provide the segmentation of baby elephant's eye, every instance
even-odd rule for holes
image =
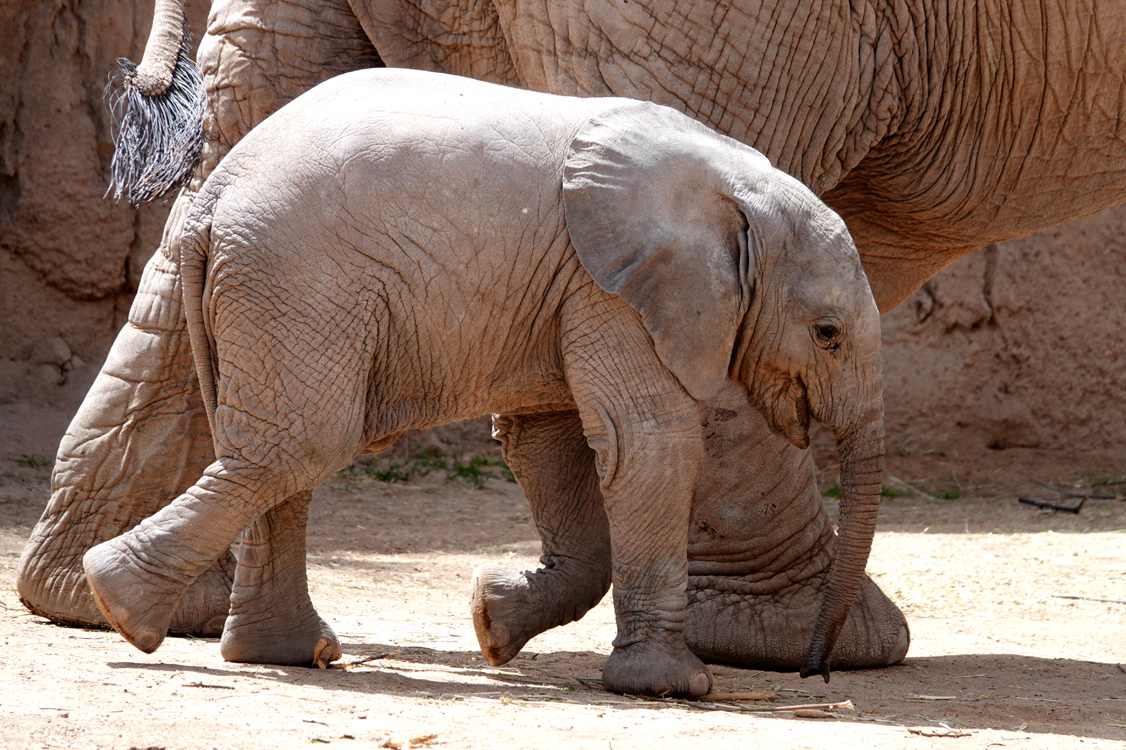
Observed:
[[[818,346],[824,349],[835,351],[839,346],[840,326],[834,322],[821,320],[815,323],[812,327],[815,341]]]

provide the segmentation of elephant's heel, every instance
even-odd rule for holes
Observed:
[[[90,590],[99,609],[110,625],[130,643],[146,653],[153,653],[165,638],[177,604],[188,584],[150,572],[118,537],[93,547],[83,556],[83,565]]]

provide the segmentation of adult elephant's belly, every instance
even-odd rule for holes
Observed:
[[[779,670],[797,670],[804,659],[829,573],[836,538],[816,485],[810,454],[771,434],[763,417],[750,407],[742,390],[733,385],[700,409],[708,459],[698,481],[688,544],[689,563],[687,641],[694,653],[708,660]],[[833,669],[876,667],[896,663],[906,655],[910,634],[903,614],[870,579],[866,578],[832,656]]]

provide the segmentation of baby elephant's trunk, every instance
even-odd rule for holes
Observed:
[[[829,582],[800,674],[803,678],[820,673],[828,683],[830,671],[829,657],[859,592],[874,535],[880,499],[884,461],[883,398],[878,396],[869,401],[849,426],[834,428],[841,462],[840,483],[841,491],[836,551],[831,565]]]

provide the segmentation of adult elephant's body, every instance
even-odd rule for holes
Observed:
[[[1126,16],[1120,3],[1024,3],[954,2],[790,3],[680,4],[666,11],[646,3],[504,2],[463,5],[322,1],[309,5],[243,0],[215,3],[199,56],[209,95],[203,163],[174,208],[165,243],[149,264],[135,306],[102,374],[60,447],[52,499],[21,561],[18,589],[31,608],[60,621],[100,622],[77,563],[87,548],[130,527],[193,483],[210,459],[211,443],[194,384],[174,258],[167,245],[201,181],[230,146],[280,105],[333,74],[380,63],[449,72],[560,93],[607,94],[647,99],[675,107],[765,153],[775,165],[798,177],[846,217],[882,310],[890,309],[953,258],[989,242],[1025,234],[1119,203],[1126,197],[1125,84],[1119,53],[1126,45]],[[709,427],[707,482],[698,487],[689,543],[689,643],[714,658],[795,668],[797,662],[777,655],[802,650],[802,637],[778,636],[805,620],[805,603],[821,588],[834,543],[806,455],[770,433],[761,417],[727,393],[729,403],[701,406]],[[868,602],[850,621],[859,644],[854,666],[900,659],[907,645],[901,614],[870,584]],[[220,565],[182,601],[176,630],[214,630],[225,572]],[[540,526],[563,528],[544,550],[553,565],[567,558],[568,532],[551,508],[565,507],[545,481],[528,493]],[[515,471],[531,477],[551,471],[552,455],[522,447],[541,443],[508,439],[506,453]],[[536,576],[496,581],[484,593],[543,602]],[[264,518],[251,529],[250,537],[276,539],[279,529]],[[521,435],[540,429],[515,419]],[[582,615],[574,606],[553,619]],[[510,646],[527,634],[508,634]]]

